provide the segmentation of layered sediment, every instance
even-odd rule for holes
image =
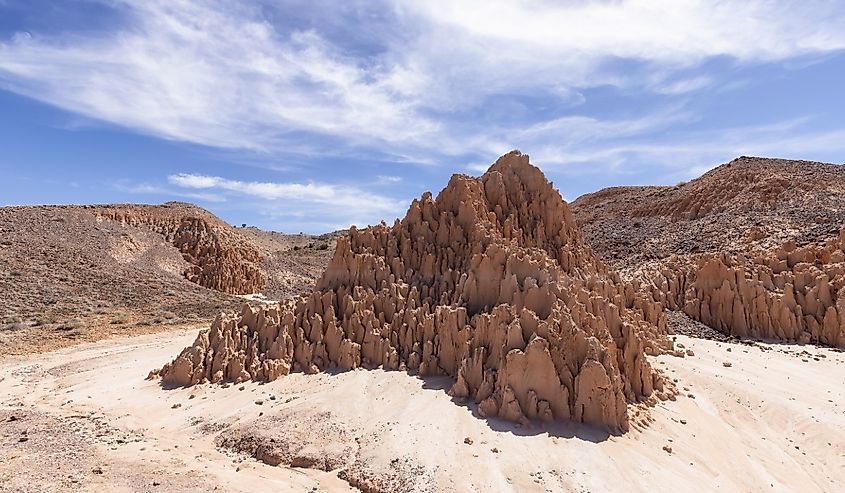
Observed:
[[[435,200],[428,192],[413,202],[403,220],[351,232],[339,239],[333,259],[312,293],[296,301],[258,310],[245,306],[240,316],[222,315],[172,362],[158,371],[166,385],[191,385],[203,382],[273,380],[294,371],[349,370],[361,367],[411,371],[422,376],[446,375],[455,379],[450,394],[476,402],[480,416],[496,416],[513,421],[569,419],[623,432],[629,428],[628,404],[666,396],[660,375],[653,370],[644,356],[668,348],[663,307],[646,292],[620,280],[586,246],[567,205],[527,157],[515,151],[503,156],[479,179],[456,174]]]
[[[260,292],[266,281],[260,269],[261,256],[253,245],[209,213],[190,204],[169,203],[161,206],[97,206],[93,211],[96,217],[136,227],[145,227],[165,237],[166,241],[176,247],[190,266],[184,273],[188,280],[204,287],[231,294],[248,294]]]

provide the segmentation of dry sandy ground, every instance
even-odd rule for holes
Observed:
[[[677,381],[681,396],[651,409],[652,424],[622,436],[608,436],[592,428],[567,424],[527,429],[498,421],[475,418],[471,407],[454,404],[443,389],[448,383],[440,379],[419,379],[403,373],[361,370],[340,374],[292,375],[270,383],[163,390],[157,381],[144,380],[149,370],[161,365],[192,341],[196,331],[181,331],[102,341],[31,357],[10,357],[0,361],[0,491],[354,491],[348,482],[387,491],[731,491],[845,491],[845,354],[828,349],[776,344],[729,344],[678,336],[678,341],[696,354],[686,358],[660,356],[655,363]]]

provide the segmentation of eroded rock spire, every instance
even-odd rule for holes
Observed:
[[[622,431],[629,429],[628,404],[644,400],[663,389],[663,382],[644,357],[666,343],[662,307],[620,280],[585,246],[568,206],[526,155],[513,151],[501,157],[481,178],[455,175],[435,199],[428,193],[412,203],[404,219],[391,226],[382,225],[356,230],[339,240],[334,257],[314,291],[298,301],[256,311],[246,305],[239,317],[222,315],[173,361],[159,370],[165,384],[186,385],[218,381],[273,380],[294,370],[311,373],[333,368],[380,367],[455,378],[450,394],[476,401],[481,416],[496,416],[513,421],[569,419]]]

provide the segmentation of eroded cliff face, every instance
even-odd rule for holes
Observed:
[[[171,203],[160,206],[97,206],[93,211],[96,217],[115,221],[137,227],[145,227],[165,237],[166,241],[174,245],[190,265],[184,274],[187,279],[204,287],[231,294],[248,294],[260,292],[266,282],[259,268],[260,254],[249,242],[211,215],[203,210],[188,204]]]
[[[670,309],[682,310],[693,318],[711,327],[732,335],[768,338],[845,347],[845,227],[838,235],[823,243],[798,247],[793,240],[773,250],[736,255],[722,254],[702,256],[694,260],[678,258],[670,259],[662,269],[644,273],[649,280],[645,284],[655,298]]]
[[[374,367],[415,372],[422,376],[447,375],[454,378],[451,395],[476,401],[481,416],[496,416],[513,421],[569,419],[622,431],[629,428],[628,404],[666,396],[661,377],[651,368],[644,355],[668,348],[663,307],[607,269],[584,243],[567,205],[526,156],[514,151],[500,158],[480,179],[456,174],[435,200],[427,193],[412,203],[405,218],[389,227],[383,224],[360,231],[354,229],[338,242],[335,255],[315,290],[305,298],[260,311],[245,306],[240,316],[222,315],[187,348],[159,372],[166,385],[191,385],[203,382],[273,380],[292,371],[315,372],[322,370]]]

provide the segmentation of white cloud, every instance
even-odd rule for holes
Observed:
[[[347,144],[410,141],[428,135],[438,124],[414,114],[412,103],[394,95],[381,81],[391,74],[359,67],[356,60],[349,60],[313,31],[278,32],[260,16],[260,10],[232,2],[214,4],[158,0],[117,2],[130,14],[131,27],[100,37],[53,38],[37,36],[25,39],[19,36],[0,46],[0,75],[10,90],[62,107],[71,111],[171,139],[187,141],[217,147],[267,150],[296,145],[299,152],[315,152],[313,145],[299,143],[301,139],[287,137],[290,132],[309,132],[344,138]]]
[[[812,52],[822,52],[845,47],[845,35],[839,27],[845,13],[836,2],[817,1],[794,2],[675,0],[639,0],[572,2],[525,0],[472,0],[460,2],[436,0],[427,2],[415,2],[409,8],[438,25],[452,26],[456,34],[474,38],[490,47],[489,42],[512,45],[505,55],[520,53],[534,59],[550,55],[594,60],[607,56],[682,64],[694,63],[708,57],[724,55],[741,60],[774,60]],[[552,59],[546,65],[572,62],[568,60]]]
[[[841,162],[841,156],[845,155],[845,129],[822,130],[815,129],[813,117],[799,117],[770,124],[748,125],[706,130],[687,130],[666,135],[649,133],[633,134],[627,139],[616,140],[609,138],[572,145],[565,143],[540,146],[531,155],[533,161],[539,163],[552,176],[596,176],[603,186],[624,183],[631,183],[631,179],[640,184],[672,184],[678,181],[695,178],[704,172],[741,155],[813,160],[829,162]]]
[[[707,87],[713,84],[712,78],[708,76],[700,76],[687,79],[683,79],[656,86],[655,91],[662,94],[671,95],[676,95],[683,94],[699,90]]]
[[[640,0],[573,2],[499,0],[351,3],[343,8],[318,2],[308,7],[320,10],[320,26],[291,29],[274,23],[258,3],[151,0],[115,0],[109,3],[125,11],[125,23],[114,31],[52,36],[48,32],[14,36],[0,47],[0,80],[7,89],[90,117],[166,138],[225,148],[318,155],[360,149],[389,154],[397,161],[429,161],[433,155],[461,155],[468,152],[490,152],[501,139],[490,139],[487,122],[473,123],[472,114],[500,95],[545,95],[567,102],[582,88],[610,84],[676,95],[703,88],[711,82],[707,76],[676,77],[676,71],[684,71],[712,57],[724,56],[742,63],[793,59],[807,54],[821,55],[845,48],[845,11],[835,2],[799,2],[672,0]],[[368,50],[354,50],[344,43],[353,35],[368,36]],[[277,17],[291,17],[304,6],[281,3]],[[374,9],[385,19],[377,24],[366,14]]]
[[[144,195],[151,195],[175,197],[198,201],[210,202],[214,203],[225,202],[225,197],[218,195],[207,193],[200,193],[186,192],[181,190],[164,187],[148,183],[132,183],[126,180],[121,180],[112,184],[116,190],[126,193]]]
[[[168,182],[172,185],[183,188],[208,191],[204,193],[251,197],[263,201],[257,207],[262,208],[265,215],[277,217],[288,217],[286,224],[292,224],[289,218],[312,218],[312,221],[321,221],[329,229],[345,228],[352,224],[362,226],[375,223],[384,218],[394,218],[403,213],[409,201],[398,200],[364,191],[357,188],[332,184],[260,182],[233,180],[215,176],[181,173],[168,176]],[[307,231],[319,231],[311,227],[307,227]]]

